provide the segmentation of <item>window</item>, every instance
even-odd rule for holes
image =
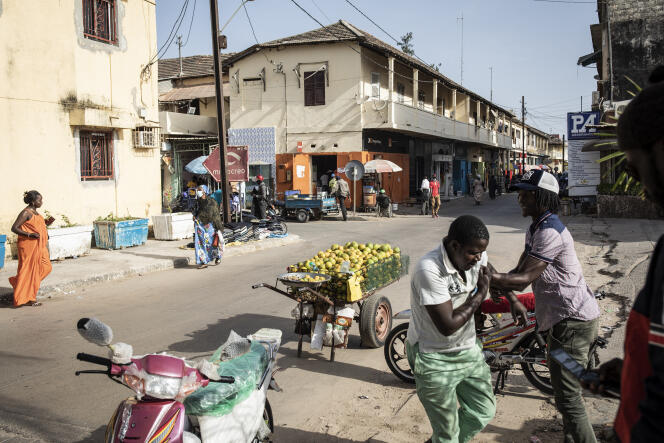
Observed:
[[[397,98],[397,102],[400,103],[404,103],[405,99],[405,88],[404,84],[397,82],[396,90]]]
[[[80,144],[81,180],[108,179],[113,178],[113,154],[112,133],[104,132],[100,132],[80,131]]]
[[[420,108],[424,108],[424,105],[426,97],[424,92],[422,91],[418,91],[418,107]]]
[[[309,72],[304,72],[304,90],[305,106],[312,106],[325,105],[325,71],[311,71]]]
[[[253,78],[251,79],[244,79],[243,81],[242,98],[243,110],[262,110],[262,103],[263,81],[261,78]]]
[[[375,100],[379,100],[380,98],[380,73],[375,72],[371,72],[371,99]]]
[[[117,44],[116,17],[116,0],[83,0],[83,16],[84,36],[90,39],[112,44]]]

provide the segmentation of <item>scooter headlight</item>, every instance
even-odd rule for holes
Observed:
[[[180,377],[176,378],[146,374],[143,383],[145,395],[155,398],[164,399],[175,399],[178,395],[183,380]]]

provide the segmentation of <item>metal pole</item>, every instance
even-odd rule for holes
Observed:
[[[490,101],[492,102],[493,100],[492,95],[493,91],[492,84],[492,79],[493,67],[489,67],[490,73]]]
[[[581,96],[580,99],[580,105],[581,107],[580,112],[583,112],[583,96]]]
[[[181,51],[182,45],[182,41],[181,36],[178,36],[177,39],[178,50],[179,66],[180,70],[179,72],[179,76],[182,77],[183,75],[183,69]]]
[[[222,86],[222,71],[218,36],[219,38],[219,34],[218,30],[219,26],[219,14],[217,0],[210,0],[210,12],[215,78],[216,107],[217,115],[217,124],[220,155],[220,182],[222,193],[222,210],[224,222],[230,222],[229,188],[227,178],[226,160],[227,156],[226,143],[226,133],[224,113],[224,100]]]
[[[522,96],[522,154],[521,171],[522,175],[525,171],[525,132],[526,128],[525,119],[525,98],[526,97]]]
[[[565,168],[565,134],[563,134],[562,141],[562,167],[561,172],[564,172]]]

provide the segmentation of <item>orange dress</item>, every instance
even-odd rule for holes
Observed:
[[[29,233],[39,233],[40,239],[18,236],[18,265],[17,276],[8,278],[10,283],[14,289],[14,305],[19,306],[35,300],[42,280],[51,272],[52,268],[47,247],[48,237],[46,225],[42,216],[34,213],[33,216],[21,226],[22,230]]]

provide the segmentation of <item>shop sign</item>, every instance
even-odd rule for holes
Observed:
[[[226,164],[228,181],[233,182],[239,181],[242,182],[249,180],[248,157],[248,146],[226,146],[227,153]],[[221,181],[220,172],[220,151],[218,146],[208,157],[203,163],[203,165],[217,183]]]

